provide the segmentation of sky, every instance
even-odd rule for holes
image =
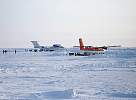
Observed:
[[[15,48],[17,47],[22,48],[26,48],[33,47],[30,41],[35,40],[39,41],[40,44],[49,46],[55,43],[59,43],[66,47],[71,47],[75,45],[79,45],[78,40],[79,37],[83,38],[84,44],[89,45],[95,46],[114,45],[121,45],[125,47],[136,47],[136,0],[0,0],[0,48]]]

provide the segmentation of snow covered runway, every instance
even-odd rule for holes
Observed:
[[[108,50],[105,54],[101,55],[94,55],[87,57],[71,56],[63,55],[59,56],[55,52],[53,53],[42,52],[37,53],[31,52],[18,52],[15,54],[12,52],[8,52],[7,54],[3,54],[0,51],[0,99],[12,99],[10,100],[19,99],[45,100],[129,100],[135,100],[136,98],[136,48],[122,48],[120,49],[112,49]]]

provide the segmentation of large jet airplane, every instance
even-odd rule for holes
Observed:
[[[47,46],[40,46],[38,42],[39,41],[31,41],[34,47],[35,48],[39,48],[41,52],[42,51],[52,51],[61,50],[65,50],[65,48],[59,44],[52,44],[54,45],[49,47]]]

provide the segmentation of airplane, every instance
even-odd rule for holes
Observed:
[[[51,46],[50,47],[46,46],[40,46],[38,42],[39,41],[31,41],[34,47],[34,48],[38,48],[40,52],[41,51],[53,51],[60,50],[64,50],[66,49],[62,46],[60,45],[62,44],[54,44]]]
[[[82,52],[88,54],[97,54],[102,53],[106,50],[104,49],[108,49],[105,47],[98,47],[88,46],[84,46],[82,39],[83,38],[79,38],[80,50]]]
[[[81,46],[72,46],[75,48],[71,48],[70,52],[69,53],[70,56],[74,55],[77,56],[88,56],[98,54],[104,54],[104,51],[108,49],[107,48],[106,46],[100,47],[86,46],[85,47],[82,39],[83,38],[79,38],[79,45]]]
[[[83,38],[79,38],[80,50],[89,51],[103,51],[107,49],[107,47],[106,46],[100,47],[87,46],[84,46],[82,39]]]

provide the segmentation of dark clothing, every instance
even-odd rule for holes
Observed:
[[[4,49],[3,51],[3,55],[5,53]]]

